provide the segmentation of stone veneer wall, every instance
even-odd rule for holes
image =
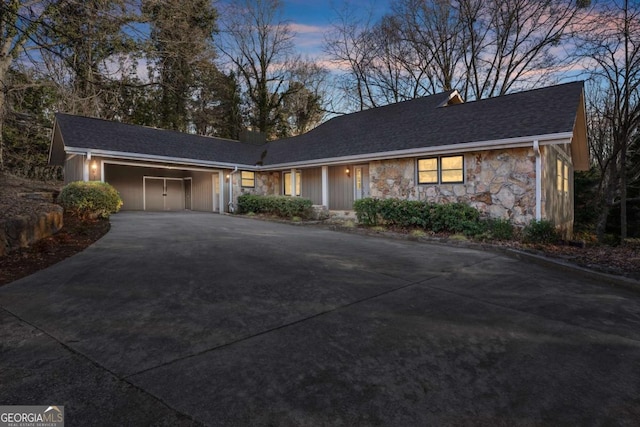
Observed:
[[[233,180],[234,190],[233,188],[234,199],[233,203],[237,206],[237,197],[241,194],[270,195],[277,195],[281,194],[281,172],[255,172],[255,188],[242,188],[241,185],[240,170],[238,173],[234,174]]]
[[[519,149],[484,151],[464,154],[465,168],[465,182],[460,184],[417,185],[416,158],[374,161],[369,164],[371,197],[417,200],[440,203],[462,202],[470,204],[489,217],[510,219],[514,224],[525,225],[535,217],[535,155],[533,149],[523,148]]]

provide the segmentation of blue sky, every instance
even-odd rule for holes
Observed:
[[[388,9],[388,1],[380,0],[353,0],[345,1],[333,0],[329,1],[311,0],[283,0],[283,6],[284,18],[291,22],[293,30],[297,33],[296,42],[296,47],[299,53],[313,57],[322,55],[322,47],[324,34],[328,31],[337,11],[348,5],[365,16],[372,12],[376,16],[382,16]]]
[[[291,20],[295,23],[300,23],[308,25],[317,25],[319,26],[328,25],[333,14],[333,10],[342,8],[347,3],[366,14],[372,8],[375,13],[382,14],[388,7],[388,1],[378,0],[351,0],[347,1],[333,0],[326,1],[310,0],[283,0],[285,17]]]

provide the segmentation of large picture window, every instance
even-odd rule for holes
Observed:
[[[283,174],[284,188],[284,196],[292,196],[291,179],[291,172],[286,172]],[[295,176],[296,186],[296,196],[301,196],[301,173],[296,171],[296,178]]]
[[[453,183],[460,183],[464,182],[464,156],[459,155],[455,156],[448,156],[418,159],[418,184],[424,184]]]
[[[241,183],[242,187],[253,188],[255,187],[255,172],[249,171],[242,171],[241,174]]]

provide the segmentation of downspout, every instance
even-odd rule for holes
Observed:
[[[233,183],[232,185],[233,178],[233,174],[237,173],[238,169],[236,165],[234,169],[229,175],[229,196],[228,209],[229,213],[234,213],[235,209],[235,207],[233,203]]]
[[[539,144],[539,140],[533,140],[533,148],[535,155],[535,188],[535,217],[537,221],[541,221],[541,213],[542,191],[542,164],[541,153]]]

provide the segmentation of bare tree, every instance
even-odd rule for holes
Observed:
[[[438,0],[427,1],[421,0],[399,0],[394,3],[393,8],[396,19],[400,26],[401,37],[409,43],[414,53],[404,56],[405,67],[419,70],[420,74],[416,79],[426,94],[454,89],[465,83],[465,74],[461,72],[460,64],[465,53],[465,45],[468,41],[463,38],[463,24],[460,11],[454,2]],[[406,58],[417,58],[407,63]],[[464,2],[468,7],[470,2]],[[403,56],[398,59],[403,62]]]
[[[370,71],[371,65],[374,60],[374,49],[372,48],[371,35],[373,25],[371,14],[366,18],[360,18],[346,2],[342,8],[336,11],[336,18],[331,31],[325,38],[325,50],[333,62],[343,70],[342,80],[343,94],[345,98],[341,103],[346,105],[348,109],[362,110],[378,106],[378,98],[370,81]]]
[[[268,137],[273,137],[275,127],[278,121],[278,111],[281,107],[284,99],[299,87],[288,83],[293,80],[293,74],[301,60],[294,54],[293,33],[288,22],[282,18],[282,3],[278,0],[234,0],[223,11],[221,31],[218,48],[236,70],[245,90],[249,105],[248,117],[250,123],[256,130],[266,133]]]
[[[281,107],[279,110],[278,137],[288,137],[302,134],[319,125],[325,117],[325,111],[323,107],[323,103],[327,73],[325,69],[310,61],[302,61],[293,72],[292,79],[288,84],[287,95],[283,98]]]
[[[38,31],[42,29],[43,23],[58,6],[59,2],[54,0],[32,1],[6,0],[0,4],[0,170],[4,169],[4,160],[3,156],[4,144],[2,133],[6,110],[7,94],[10,89],[10,85],[8,73],[13,63],[28,49],[34,49],[39,47],[32,43]]]
[[[596,160],[601,173],[601,211],[596,230],[600,241],[604,236],[608,218],[613,207],[620,205],[621,240],[627,237],[627,177],[628,167],[627,158],[629,149],[637,137],[640,124],[640,4],[626,0],[617,0],[600,5],[592,16],[593,21],[585,28],[580,41],[581,51],[584,57],[591,59],[591,75],[599,91],[603,93],[594,105],[593,109],[607,132],[595,135],[602,138],[596,142]]]
[[[460,17],[463,28],[466,73],[469,84],[469,94],[476,99],[491,97],[508,93],[515,87],[522,88],[535,87],[548,82],[553,73],[570,62],[573,58],[561,49],[577,25],[577,19],[585,15],[580,12],[588,3],[571,0],[471,0],[459,2]]]
[[[554,73],[575,59],[562,50],[566,41],[573,33],[578,19],[582,17],[581,10],[589,1],[561,0],[397,0],[392,3],[392,13],[373,24],[367,20],[358,20],[348,7],[338,12],[338,20],[326,41],[326,50],[333,60],[344,66],[345,74],[354,89],[360,109],[457,88],[466,99],[478,99],[505,94],[512,90],[534,87],[553,79]]]

